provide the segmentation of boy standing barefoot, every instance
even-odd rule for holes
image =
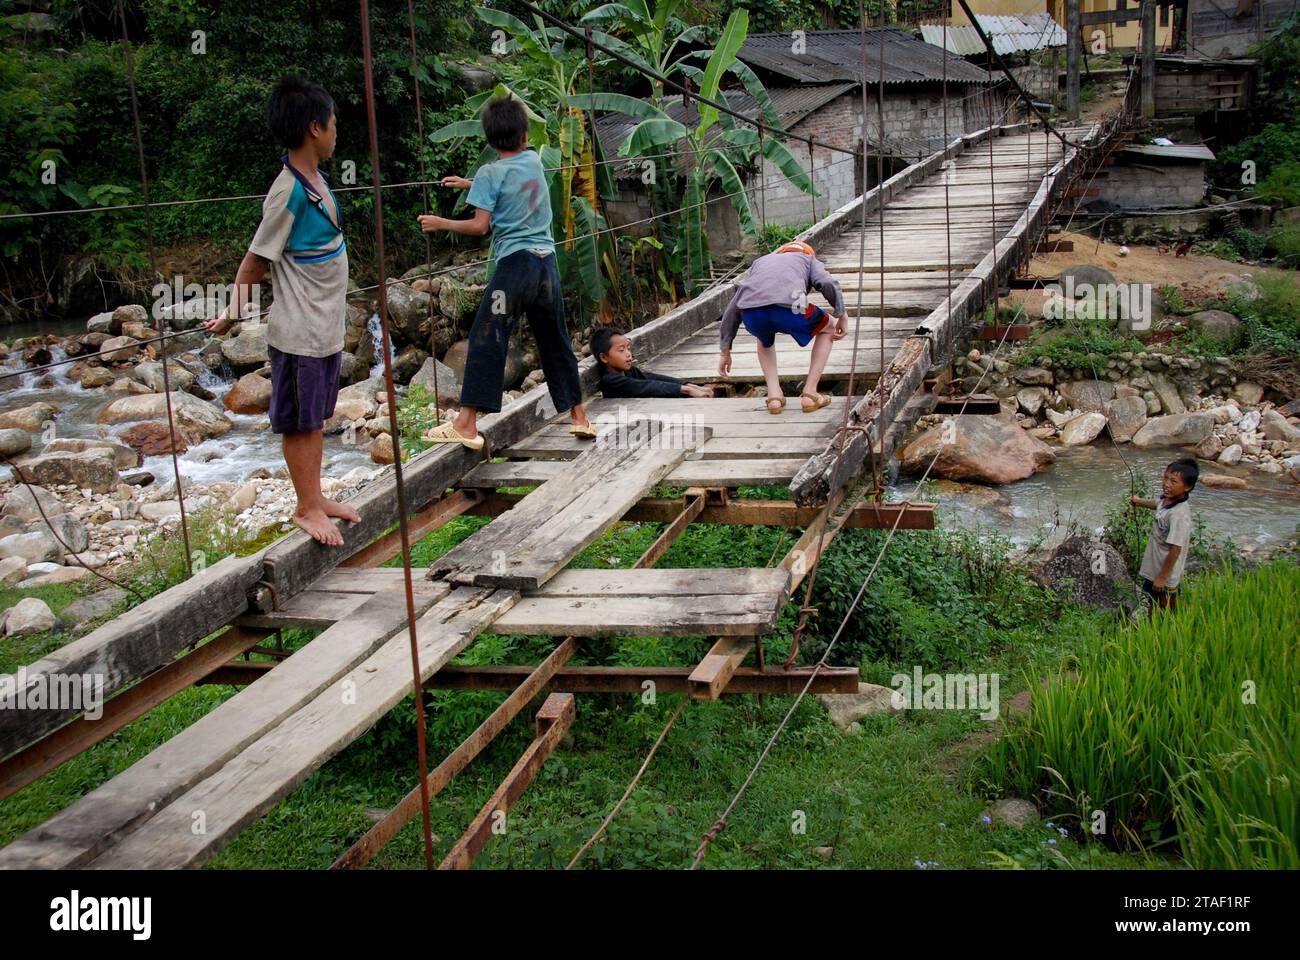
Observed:
[[[593,440],[597,433],[588,420],[583,405],[577,364],[565,323],[562,295],[551,229],[552,212],[544,172],[537,152],[528,148],[528,118],[520,101],[503,95],[488,101],[480,115],[484,133],[500,159],[481,167],[473,180],[452,176],[443,178],[443,185],[469,190],[467,204],[476,210],[473,219],[455,220],[427,214],[418,218],[423,231],[446,230],[479,237],[492,231],[496,268],[471,327],[459,414],[451,421],[424,433],[425,439],[435,442],[458,442],[475,451],[484,445],[476,426],[478,413],[500,411],[506,355],[513,327],[521,314],[526,314],[535,338],[545,379],[557,412],[570,411],[573,435]]]
[[[1193,520],[1187,498],[1197,482],[1199,469],[1194,459],[1181,459],[1168,465],[1162,479],[1162,496],[1158,499],[1144,499],[1132,495],[1130,502],[1137,506],[1155,510],[1155,517],[1139,572],[1142,581],[1142,603],[1148,614],[1152,615],[1155,609],[1174,611],[1177,605],[1178,589],[1186,562],[1193,524]]]
[[[339,206],[317,166],[333,154],[338,133],[333,99],[320,85],[289,76],[273,87],[267,110],[268,125],[279,143],[287,149],[281,170],[264,199],[262,221],[236,274],[233,299],[222,315],[204,324],[209,331],[223,335],[240,315],[250,288],[271,273],[274,295],[267,322],[272,391],[269,418],[273,432],[282,434],[283,453],[298,500],[293,522],[322,544],[338,547],[344,540],[333,519],[361,520],[354,508],[323,497],[320,486],[324,421],[333,414],[338,391],[345,319],[348,264]]]

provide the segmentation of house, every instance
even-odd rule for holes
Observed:
[[[1187,9],[1186,20],[1185,44],[1189,53],[1206,58],[1240,58],[1246,56],[1252,48],[1278,29],[1286,18],[1300,10],[1296,0],[1184,0]]]
[[[1094,183],[1099,192],[1099,198],[1092,206],[1107,212],[1185,209],[1201,206],[1207,191],[1207,165],[1215,159],[1214,153],[1205,145],[1193,143],[1168,145],[1146,144],[1129,144],[1117,153],[1114,164],[1099,171]]]
[[[1119,48],[1135,49],[1139,41],[1140,0],[1080,0],[1081,13],[1129,9],[1133,10],[1133,18],[1122,23],[1088,26],[1083,29],[1084,46],[1091,52],[1094,31],[1102,31],[1107,50]],[[1027,4],[1013,0],[968,0],[968,4],[977,18],[989,17],[1030,17],[1042,13],[1049,14],[1058,25],[1067,23],[1067,0],[1037,0],[1036,4]],[[1157,48],[1170,49],[1173,37],[1172,2],[1157,10]],[[952,12],[947,22],[953,26],[970,26],[970,20],[955,0],[949,0]]]
[[[762,79],[784,129],[817,142],[812,152],[803,141],[787,140],[786,145],[812,175],[820,194],[815,199],[792,185],[775,165],[763,158],[761,171],[744,175],[754,213],[768,223],[792,224],[816,221],[859,195],[865,177],[868,187],[876,182],[876,152],[883,154],[884,177],[940,148],[946,141],[996,122],[1015,122],[1019,117],[1015,95],[987,72],[899,28],[873,29],[858,31],[808,31],[799,43],[788,33],[762,33],[749,35],[736,56]],[[604,205],[611,224],[622,225],[650,217],[650,202],[639,165],[617,166],[618,198]],[[715,254],[739,249],[743,239],[735,211],[719,187],[708,198],[708,237]],[[612,156],[637,124],[632,117],[610,113],[597,119],[597,131],[607,156]],[[741,89],[725,91],[727,102],[749,119],[759,117],[758,104]],[[690,127],[697,116],[693,102],[683,109],[679,96],[665,100],[665,113]],[[862,119],[864,78],[867,98],[865,152]],[[947,95],[946,128],[944,102],[945,74]],[[883,107],[884,126],[878,122]]]
[[[1057,89],[1057,72],[1064,61],[1065,31],[1046,11],[1029,15],[1012,14],[1002,15],[976,13],[976,21],[1021,87],[1032,96],[1041,101],[1051,100]],[[957,25],[941,22],[920,24],[921,37],[928,43],[942,47],[978,66],[986,66],[988,61],[987,47],[977,31],[969,22]]]

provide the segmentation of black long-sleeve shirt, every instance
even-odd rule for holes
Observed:
[[[634,365],[624,373],[606,368],[599,382],[603,396],[607,398],[667,398],[684,396],[681,389],[685,381],[674,377],[643,370]]]

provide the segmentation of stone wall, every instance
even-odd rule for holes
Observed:
[[[1193,208],[1201,205],[1206,193],[1205,165],[1201,163],[1157,164],[1120,163],[1103,171],[1096,179],[1095,184],[1099,191],[1099,198],[1125,210],[1176,209]]]

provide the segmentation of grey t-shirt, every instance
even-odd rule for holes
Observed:
[[[1163,507],[1163,498],[1158,498],[1155,513],[1155,517],[1141,565],[1139,575],[1143,578],[1154,582],[1163,567],[1172,546],[1178,546],[1182,548],[1167,579],[1166,588],[1171,590],[1177,587],[1181,579],[1186,561],[1193,523],[1190,507],[1186,498],[1171,507]]]
[[[263,204],[263,218],[248,250],[270,261],[274,299],[268,314],[267,344],[285,353],[311,357],[329,357],[343,349],[348,268],[345,237],[339,227],[337,200],[327,186],[325,196],[306,188],[286,165],[273,182]]]

